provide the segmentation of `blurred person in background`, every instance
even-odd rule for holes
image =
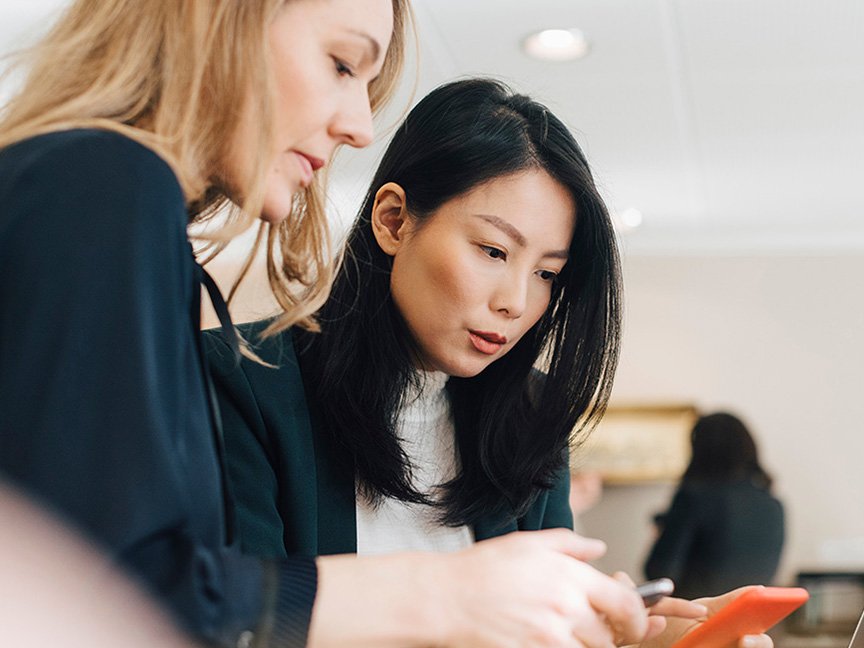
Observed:
[[[677,595],[687,598],[715,595],[748,584],[770,584],[776,573],[784,541],[784,508],[771,491],[772,479],[760,464],[754,439],[742,421],[731,413],[720,412],[700,417],[691,432],[692,455],[668,510],[654,517],[659,533],[644,566],[647,578],[669,577],[675,581]]]

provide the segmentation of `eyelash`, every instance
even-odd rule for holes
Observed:
[[[339,59],[334,57],[333,59],[335,64],[336,71],[339,76],[348,76],[352,78],[356,76],[354,71],[347,65]]]
[[[506,261],[508,255],[502,250],[493,246],[483,245],[479,245],[480,249],[489,257],[494,260],[502,260]],[[540,270],[537,274],[544,282],[554,283],[558,277],[558,273],[547,270]]]
[[[496,259],[506,260],[507,256],[506,252],[495,247],[486,245],[480,245],[479,247],[483,250],[486,255],[493,259],[498,260]],[[496,253],[499,255],[496,256],[492,253]]]

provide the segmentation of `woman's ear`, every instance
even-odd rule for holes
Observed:
[[[378,189],[376,194],[371,216],[371,223],[374,235],[381,249],[390,256],[394,256],[404,241],[410,218],[407,211],[406,196],[404,189],[396,183],[388,182]]]

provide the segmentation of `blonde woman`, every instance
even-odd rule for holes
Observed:
[[[326,225],[316,194],[316,173],[338,145],[365,146],[372,140],[372,112],[391,91],[401,65],[407,0],[76,0],[31,54],[28,79],[0,116],[0,474],[69,521],[144,584],[191,634],[214,644],[234,645],[249,632],[280,646],[304,643],[316,590],[316,562],[298,559],[268,568],[233,551],[230,499],[223,490],[219,451],[198,340],[199,285],[211,285],[193,257],[185,228],[228,201],[237,207],[222,240],[259,216],[266,223],[272,256],[285,258],[284,266],[272,264],[274,288],[286,310],[283,323],[304,322],[328,288]],[[287,291],[288,279],[309,287],[297,297]]]
[[[285,312],[270,333],[298,324],[309,327],[329,285],[327,238],[316,174],[340,144],[364,147],[372,138],[371,112],[388,96],[400,67],[407,0],[76,0],[35,52],[28,80],[0,117],[0,474],[68,520],[145,586],[190,634],[214,645],[331,646],[603,646],[643,638],[651,623],[634,590],[599,573],[583,562],[599,555],[603,546],[558,529],[497,539],[448,555],[415,553],[381,557],[291,557],[268,566],[235,550],[231,495],[224,489],[219,426],[212,408],[198,333],[199,286],[203,282],[225,320],[224,302],[193,257],[185,227],[233,204],[235,214],[214,240],[222,243],[259,216],[269,249],[271,284]]]

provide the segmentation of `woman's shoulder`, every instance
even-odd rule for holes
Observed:
[[[303,378],[294,348],[293,331],[289,329],[263,339],[259,336],[273,320],[266,320],[237,326],[238,330],[259,360],[243,357],[238,359],[221,329],[210,329],[203,331],[203,347],[211,375],[216,383],[219,396],[237,402],[255,403],[255,409],[275,426],[290,425],[295,416],[304,416],[308,405]]]
[[[154,151],[138,141],[117,131],[91,128],[83,128],[46,132],[15,142],[4,148],[0,153],[4,159],[11,157],[19,161],[37,163],[41,160],[61,158],[68,161],[70,155],[75,159],[84,157],[97,159],[116,156],[127,157],[144,161],[150,160],[168,166]]]
[[[183,201],[182,191],[175,175],[168,164],[154,151],[143,144],[119,132],[95,129],[73,129],[42,134],[13,143],[0,151],[0,175],[7,186],[23,179],[32,179],[37,175],[40,182],[67,187],[72,183],[83,184],[109,184],[116,190],[125,186],[142,191],[158,187],[162,196],[169,192],[172,198]]]
[[[770,500],[775,499],[769,490],[746,479],[738,479],[734,480],[716,480],[710,481],[695,480],[682,482],[679,486],[676,496],[705,504],[710,501],[721,503],[731,500],[736,501]]]
[[[273,317],[237,325],[236,329],[252,350],[265,365],[244,357],[239,363],[246,369],[265,368],[269,365],[279,368],[287,366],[295,369],[298,365],[294,345],[293,329],[290,328],[268,337],[263,336],[265,330],[274,322]],[[236,357],[221,328],[214,328],[203,331],[206,351],[214,368],[223,372],[237,366]]]
[[[188,217],[184,196],[174,173],[163,159],[144,145],[120,133],[91,129],[78,129],[43,134],[14,143],[0,151],[0,201],[4,206],[1,220],[4,227],[12,228],[23,241],[48,231],[53,231],[59,244],[73,245],[76,241],[85,242],[95,253],[101,247],[122,245],[139,253],[156,252],[170,241],[185,245]],[[86,233],[100,231],[98,239]]]

